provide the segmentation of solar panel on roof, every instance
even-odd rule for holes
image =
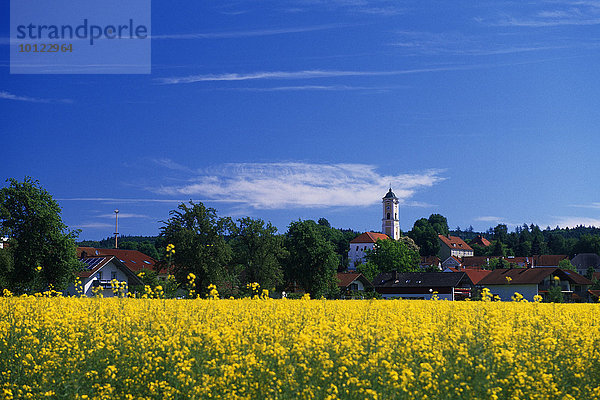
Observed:
[[[87,258],[79,260],[86,264],[86,269],[90,270],[92,269],[104,260],[104,257],[99,257],[95,258]]]

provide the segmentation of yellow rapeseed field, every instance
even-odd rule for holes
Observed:
[[[88,298],[0,297],[0,398],[99,399],[336,399],[600,399],[600,305],[479,302],[353,300],[177,300],[120,298],[102,299]]]

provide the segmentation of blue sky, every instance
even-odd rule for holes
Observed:
[[[600,200],[598,193],[600,102],[600,1],[478,2],[416,2],[354,0],[226,1],[152,1],[152,71],[151,75],[10,75],[8,48],[8,3],[0,5],[0,178],[34,176],[60,202],[66,224],[82,230],[82,239],[100,239],[114,232],[114,208],[120,209],[120,233],[132,235],[154,235],[180,201],[197,200],[217,209],[221,216],[250,216],[270,220],[283,232],[291,220],[325,217],[335,226],[363,231],[381,229],[381,199],[390,183],[401,200],[401,229],[408,231],[416,219],[438,212],[447,217],[450,225],[484,230],[499,223],[574,226],[579,224],[600,226]]]

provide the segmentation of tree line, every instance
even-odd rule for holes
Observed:
[[[216,210],[201,203],[190,202],[181,204],[170,212],[157,237],[122,237],[120,248],[138,250],[158,260],[159,268],[170,268],[178,283],[185,284],[190,273],[194,274],[197,293],[204,293],[209,284],[216,284],[224,296],[238,296],[247,285],[256,282],[263,288],[281,291],[303,289],[314,297],[334,297],[338,295],[336,273],[347,269],[349,244],[360,232],[332,227],[326,219],[292,221],[285,232],[280,234],[270,222],[248,217],[235,219],[219,216]],[[0,236],[9,237],[9,248],[0,249],[0,287],[19,293],[43,290],[51,285],[57,289],[66,289],[82,266],[76,257],[76,240],[79,232],[68,229],[61,219],[59,204],[34,179],[26,178],[22,183],[10,178],[9,185],[0,190]],[[464,234],[460,229],[450,231],[445,217],[438,213],[415,221],[412,229],[397,241],[378,241],[372,251],[367,251],[364,263],[357,267],[370,281],[379,273],[396,270],[401,272],[418,271],[420,257],[437,255],[439,250],[438,234]],[[583,233],[578,237],[564,237],[564,233],[573,234],[573,230],[542,230],[534,225],[518,227],[514,232],[508,232],[507,226],[501,224],[482,234],[493,242],[487,247],[472,245],[476,255],[499,256],[524,256],[536,254],[574,254],[582,252],[600,253],[600,235]],[[79,245],[95,247],[111,247],[113,238],[101,242],[85,241]],[[174,244],[174,251],[167,257],[166,247]],[[464,236],[473,235],[473,230],[468,228]]]

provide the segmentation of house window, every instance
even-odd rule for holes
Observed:
[[[103,278],[103,272],[101,271],[100,270],[97,274],[97,276],[98,280],[102,280]]]
[[[397,219],[397,213],[393,214],[395,215],[394,218],[395,219]]]
[[[359,290],[358,283],[352,283],[349,288],[350,288],[351,291],[357,291]]]
[[[117,278],[117,273],[116,271],[112,271],[111,274],[111,280],[114,280],[112,279],[116,280]]]
[[[390,219],[390,213],[387,213],[387,219]]]

